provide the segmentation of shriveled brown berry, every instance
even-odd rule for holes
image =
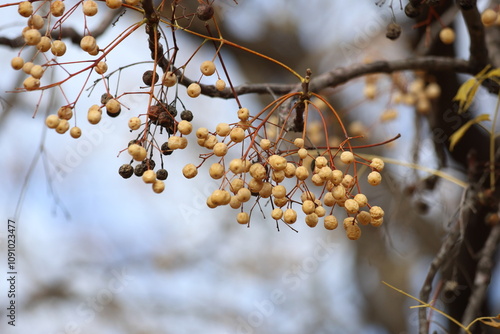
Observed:
[[[126,179],[131,177],[134,173],[134,168],[129,164],[122,164],[124,165],[120,166],[119,171],[120,176],[121,176]]]
[[[386,33],[386,37],[389,39],[394,40],[398,39],[401,34],[402,29],[400,25],[396,23],[392,22],[387,26]]]
[[[142,79],[145,85],[150,86],[154,85],[155,84],[159,81],[159,75],[153,71],[149,70],[148,70],[143,73]],[[154,83],[153,80],[153,75],[154,77]]]
[[[198,6],[196,11],[196,15],[200,20],[205,21],[209,20],[213,17],[214,13],[214,8],[210,5],[202,3]]]

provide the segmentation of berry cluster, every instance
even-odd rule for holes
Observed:
[[[211,208],[226,205],[239,211],[236,220],[241,224],[249,224],[252,213],[258,207],[264,215],[263,206],[269,204],[272,219],[290,226],[303,214],[307,226],[314,227],[322,219],[325,229],[336,229],[339,217],[347,217],[342,221],[347,235],[352,240],[359,239],[361,232],[360,225],[381,226],[384,213],[380,207],[370,204],[360,185],[361,175],[372,186],[380,185],[384,162],[379,159],[367,160],[357,153],[349,135],[336,111],[322,96],[309,91],[310,70],[304,78],[282,63],[213,35],[209,23],[215,22],[214,9],[209,2],[200,0],[196,12],[190,13],[177,1],[172,1],[171,18],[162,17],[152,0],[103,0],[111,13],[123,7],[142,14],[144,19],[121,32],[113,41],[103,47],[98,45],[98,35],[89,28],[88,21],[99,13],[98,0],[82,0],[66,10],[64,1],[52,0],[48,1],[25,1],[18,3],[19,14],[29,19],[22,35],[26,46],[33,46],[37,49],[31,60],[25,62],[20,53],[12,59],[12,67],[29,75],[24,82],[24,91],[42,91],[56,87],[61,89],[64,82],[83,73],[88,73],[86,83],[94,72],[99,77],[92,86],[93,91],[99,82],[105,87],[99,102],[87,108],[87,120],[91,125],[99,124],[104,112],[111,118],[118,117],[127,106],[124,96],[135,94],[149,97],[146,109],[128,117],[128,128],[137,135],[122,151],[128,153],[130,161],[120,166],[118,172],[124,178],[139,177],[157,193],[163,193],[168,175],[164,160],[178,150],[186,149],[190,140],[196,140],[202,151],[199,164],[188,163],[181,171],[188,180],[197,176],[199,168],[210,163],[209,176],[220,181],[220,187],[207,198],[207,205]],[[230,45],[270,60],[290,71],[302,81],[302,91],[295,91],[278,98],[255,115],[241,105],[226,68],[220,51],[223,45]],[[142,84],[136,91],[111,94],[109,78],[122,70],[108,71],[107,55],[135,31],[145,24],[152,61],[140,63],[152,65],[142,75]],[[203,89],[201,82],[212,76],[216,78],[207,84],[214,95],[232,92],[238,107],[234,123],[219,123],[213,131],[203,127],[193,131],[193,112],[186,107],[179,92],[184,89],[188,99],[200,97]],[[79,138],[83,131],[76,125],[77,106],[83,87],[73,102],[64,94],[66,102],[56,113],[47,116],[45,125],[59,133],[69,132],[72,137]],[[60,61],[67,51],[62,26],[78,11],[83,12],[85,25],[82,36],[71,36],[88,60]],[[174,34],[181,32],[191,33],[205,39],[186,61],[178,59],[179,42]],[[42,85],[40,81],[47,69],[62,67],[69,76],[61,81]],[[212,59],[197,62],[196,54],[207,40],[214,43],[215,53]],[[194,20],[202,20],[207,30],[207,36],[188,30]],[[184,75],[187,66],[199,66],[200,76],[198,80],[191,80]],[[335,123],[343,137],[333,137],[327,133]],[[365,95],[375,98],[376,88],[366,86]],[[163,25],[170,28],[174,37],[170,39],[165,36]],[[79,65],[80,69],[69,71],[64,67]],[[395,37],[401,32],[393,25],[392,33]],[[227,77],[230,90],[220,75]],[[216,23],[213,27],[221,37]],[[72,119],[76,124],[69,129]],[[49,8],[51,13],[42,16]]]
[[[380,173],[384,167],[383,161],[377,158],[367,161],[354,154],[348,138],[339,147],[319,146],[312,143],[309,133],[316,134],[320,132],[313,121],[310,128],[305,120],[303,136],[287,139],[287,134],[296,133],[283,124],[275,124],[271,119],[271,115],[278,109],[276,105],[252,117],[247,108],[241,108],[235,113],[240,121],[233,123],[219,123],[213,132],[203,127],[196,130],[197,143],[209,152],[199,155],[203,160],[202,165],[212,159],[208,171],[211,178],[220,181],[220,187],[207,198],[207,206],[211,208],[228,205],[239,212],[236,219],[239,224],[249,224],[251,215],[257,206],[262,207],[261,202],[269,203],[271,207],[271,217],[290,226],[296,222],[301,210],[308,226],[315,227],[321,219],[325,228],[331,230],[337,228],[338,220],[333,209],[340,207],[347,217],[343,222],[348,238],[355,240],[362,234],[359,225],[381,226],[384,213],[380,207],[370,205],[366,195],[361,192],[358,178],[360,165],[371,169],[366,178],[369,184],[376,186],[380,184],[382,178]],[[198,167],[193,164],[187,164],[183,170],[184,177],[191,179],[198,174]],[[304,101],[306,111],[318,111],[310,101]],[[245,152],[237,158],[228,158],[230,152]],[[290,111],[297,113],[301,109],[298,102]],[[282,106],[286,99],[276,103]],[[325,133],[324,140],[328,138]]]

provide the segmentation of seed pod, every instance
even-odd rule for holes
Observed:
[[[395,40],[399,38],[401,34],[402,29],[400,25],[396,23],[392,22],[387,27],[386,32],[386,36],[388,39]]]
[[[131,177],[134,173],[134,168],[129,164],[123,164],[119,169],[119,173],[123,178],[127,179]]]

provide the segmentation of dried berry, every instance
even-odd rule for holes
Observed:
[[[185,120],[191,122],[193,119],[193,115],[191,111],[189,110],[183,110],[180,116],[182,120]]]
[[[145,85],[150,86],[157,83],[159,79],[159,77],[158,73],[156,73],[150,70],[147,71],[143,73],[142,79]],[[154,75],[154,84],[153,81],[153,73]]]
[[[148,170],[153,170],[155,168],[156,164],[154,160],[150,159],[144,159],[142,162],[142,163],[146,168]]]
[[[168,176],[168,171],[164,169],[160,169],[156,171],[156,178],[159,180],[166,180]]]
[[[404,12],[405,10],[405,15],[410,18],[414,18],[418,17],[421,13],[421,12],[420,8],[417,7],[411,3],[408,3],[405,7]]]
[[[134,168],[129,164],[123,164],[119,169],[119,173],[122,177],[126,179],[131,177],[134,173]]]
[[[170,149],[168,145],[168,142],[164,142],[166,143],[163,143],[161,147],[161,151],[163,155],[171,155],[173,152],[174,151]]]
[[[214,14],[214,9],[211,5],[205,4],[200,4],[197,8],[196,14],[199,19],[203,21],[206,21],[212,18]]]
[[[396,23],[393,22],[388,25],[386,31],[386,37],[389,39],[394,40],[398,39],[401,34],[402,29],[400,25]]]
[[[141,177],[144,173],[146,170],[146,166],[142,164],[139,164],[135,166],[134,170],[134,174],[139,177]]]

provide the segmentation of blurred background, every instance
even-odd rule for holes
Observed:
[[[122,179],[116,171],[129,159],[118,154],[134,136],[127,128],[128,117],[147,104],[136,95],[124,100],[130,109],[115,119],[106,118],[96,127],[86,123],[86,108],[100,99],[101,91],[83,91],[77,121],[84,134],[79,140],[47,130],[43,123],[47,114],[54,113],[63,100],[60,93],[44,95],[35,118],[33,112],[40,93],[13,94],[8,92],[22,85],[23,75],[10,69],[9,62],[19,51],[0,47],[2,64],[0,131],[0,168],[4,176],[0,193],[2,272],[6,273],[6,221],[13,218],[17,224],[17,327],[6,326],[6,280],[1,280],[0,332],[5,333],[176,333],[417,333],[416,302],[381,284],[382,280],[416,296],[452,217],[456,215],[463,188],[442,179],[430,191],[421,180],[429,175],[398,164],[389,165],[383,175],[383,186],[374,188],[364,184],[372,205],[382,205],[387,215],[382,228],[364,228],[360,241],[348,241],[343,230],[328,231],[319,225],[313,230],[303,223],[296,223],[297,233],[283,226],[277,231],[275,221],[255,213],[249,228],[236,224],[236,212],[228,208],[207,209],[205,199],[219,185],[208,177],[208,167],[203,167],[196,179],[185,180],[180,170],[186,163],[199,161],[196,144],[165,159],[169,175],[164,193],[156,194],[138,178]],[[374,0],[357,1],[239,0],[214,0],[223,37],[280,60],[302,74],[309,67],[314,74],[370,60],[403,58],[412,53],[415,35],[395,0],[393,5],[397,21],[404,27],[402,37],[394,42],[385,38],[386,27],[393,17],[388,3],[377,6]],[[416,136],[414,108],[396,104],[397,117],[386,119],[380,116],[391,106],[391,75],[378,77],[379,96],[370,102],[360,93],[366,83],[362,78],[340,87],[323,92],[342,115],[350,130],[366,135],[365,143],[375,143],[403,134],[397,142],[364,153],[384,156],[402,162],[413,162]],[[272,63],[227,47],[221,51],[235,85],[251,82],[294,83],[295,78]],[[193,126],[214,129],[218,122],[235,122],[236,102],[209,98],[187,99],[182,100],[194,113]],[[141,28],[106,59],[110,69],[149,59],[146,36]],[[14,8],[2,8],[1,36],[18,36],[24,25]],[[123,71],[123,75],[109,86],[119,91],[134,90],[148,64]],[[128,11],[97,40],[104,45],[141,17]],[[438,166],[430,138],[421,138],[418,149],[419,162],[432,169]],[[187,59],[202,41],[179,33],[180,59]],[[272,97],[241,96],[242,103],[255,113],[271,101]],[[500,274],[497,269],[491,285],[491,313],[500,309]],[[74,98],[82,88],[88,89],[97,76],[86,83],[77,79],[63,86],[65,93]],[[201,61],[212,58],[214,48],[204,47],[194,58]],[[436,307],[443,308],[454,299],[453,295],[437,301]],[[451,166],[444,171],[460,180],[465,178]],[[77,46],[69,45],[67,59],[78,56]],[[466,43],[459,40],[457,54],[466,54]],[[80,13],[73,15],[75,27],[81,30]],[[405,83],[413,80],[411,72],[399,75]],[[489,97],[481,92],[479,103],[490,103]],[[463,29],[459,18],[456,27],[458,37]],[[188,9],[196,5],[196,1],[184,1]],[[97,17],[88,20],[91,27],[99,23]],[[196,78],[196,66],[186,72]],[[439,330],[439,316],[434,326]]]

